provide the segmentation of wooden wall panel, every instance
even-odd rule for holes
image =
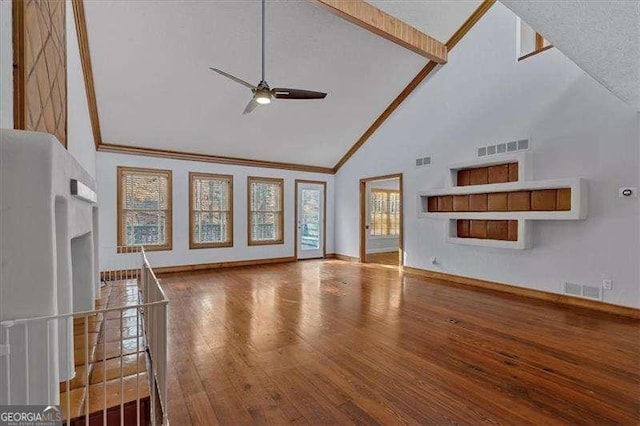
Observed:
[[[571,188],[559,188],[557,189],[550,189],[471,194],[432,196],[428,196],[428,212],[493,212],[544,211],[571,211]]]
[[[14,89],[14,128],[50,133],[56,136],[65,147],[67,140],[67,92],[65,2],[60,0],[13,0]]]
[[[518,224],[517,220],[456,220],[457,230],[457,238],[473,238],[499,240],[510,241],[517,241],[518,230]]]
[[[512,182],[518,181],[518,162],[513,163],[507,163],[490,166],[479,167],[457,170],[457,186],[479,185]]]
[[[508,195],[505,191],[501,193],[488,193],[487,210],[490,211],[508,211]]]

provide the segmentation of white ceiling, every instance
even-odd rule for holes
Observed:
[[[412,26],[444,43],[448,40],[461,25],[474,11],[482,2],[481,0],[459,0],[455,1],[449,0],[365,0],[369,3],[375,6],[389,14],[398,18]]]
[[[260,76],[259,2],[255,0],[191,1],[158,0],[154,1],[85,0],[89,41],[103,142],[107,143],[215,155],[332,167],[425,64],[425,59],[303,0],[267,0],[267,80],[272,87],[290,87],[329,92],[325,100],[303,101],[277,101],[246,116],[241,114],[251,95],[250,91],[208,70],[210,66],[218,67],[252,83],[258,83]],[[459,27],[473,8],[461,8],[456,1],[437,1],[412,21],[424,19],[426,27],[432,25],[436,11],[447,24],[438,26],[436,37],[445,38]],[[394,15],[411,15],[421,0],[389,3]]]
[[[585,71],[623,100],[640,110],[640,0],[569,0],[501,0],[505,5],[511,9],[534,29],[542,34],[557,48]]]

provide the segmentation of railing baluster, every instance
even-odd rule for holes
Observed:
[[[121,309],[120,314],[120,424],[124,426],[124,392],[123,369],[123,354],[124,350],[123,339],[124,330],[123,327],[123,312]],[[126,293],[126,285],[125,287],[125,295]]]
[[[53,396],[51,393],[52,384],[51,383],[51,365],[52,363],[50,359],[48,359],[46,368],[47,372],[47,399],[51,402]],[[49,321],[45,321],[45,337],[47,352],[51,349],[50,343],[49,326]]]
[[[71,396],[70,381],[68,367],[68,361],[70,357],[70,354],[67,354],[67,370],[65,375],[66,379],[66,388],[67,392],[66,396],[67,414],[67,426],[71,425],[70,424],[71,416]],[[69,350],[69,340],[70,338],[69,333],[69,329],[73,332],[74,328],[73,317],[67,317],[64,322],[65,322],[65,347],[68,352]],[[71,326],[69,327],[69,321],[71,322]],[[73,338],[73,336],[70,337]]]
[[[89,326],[88,322],[89,318],[89,315],[85,315],[84,320],[84,336],[85,368],[85,407],[85,425],[89,425],[90,404],[89,369],[89,348],[88,341],[89,343],[88,334]]]
[[[139,360],[140,356],[139,337],[139,319],[140,311],[138,307],[136,310],[136,328],[135,332],[136,338],[136,353],[135,357],[136,367],[136,424],[139,426],[140,424],[140,403],[139,380]]]
[[[29,351],[29,323],[26,323],[24,328],[25,346],[25,367],[26,373],[25,371],[26,404],[29,405],[30,403],[30,395],[31,391],[30,387],[29,370],[29,364],[30,366],[29,360],[30,356]]]
[[[106,369],[107,361],[106,351],[107,343],[107,316],[105,313],[103,320],[103,382],[103,426],[107,426],[107,367]]]
[[[11,376],[10,371],[11,373],[11,354],[10,352],[5,355],[6,360],[5,363],[7,378],[6,380],[7,384],[6,389],[7,387],[7,402],[6,400],[7,405],[11,405],[11,379],[10,381]],[[9,348],[9,352],[11,350],[10,337],[10,327],[5,327],[5,343],[7,348]]]

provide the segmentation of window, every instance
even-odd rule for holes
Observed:
[[[231,247],[233,243],[233,175],[222,175],[195,173],[190,173],[190,249],[201,248]]]
[[[370,234],[373,236],[398,236],[400,232],[400,192],[396,190],[372,189],[370,200]]]
[[[248,245],[282,244],[284,242],[283,233],[283,193],[284,179],[249,177],[248,180]]]
[[[528,58],[543,51],[547,50],[552,47],[549,43],[543,36],[521,20],[518,20],[518,35],[517,33],[518,41],[518,61]]]
[[[146,250],[172,250],[172,174],[171,170],[164,170],[118,167],[117,197],[118,231],[118,246],[144,246]]]

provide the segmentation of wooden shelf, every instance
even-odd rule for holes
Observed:
[[[451,165],[448,170],[449,176],[447,187],[422,191],[417,194],[417,214],[418,218],[439,219],[446,219],[446,241],[451,243],[491,247],[518,249],[526,249],[531,247],[530,226],[529,222],[535,220],[581,220],[587,218],[587,183],[584,179],[578,178],[553,179],[549,180],[533,180],[531,167],[532,159],[530,153],[519,153],[507,155],[499,155],[494,158],[482,159]],[[428,201],[429,197],[461,195],[504,193],[520,191],[536,191],[550,189],[566,189],[571,188],[571,206],[569,210],[557,210],[541,211],[537,210],[517,211],[454,211],[440,212],[429,211]],[[461,238],[457,236],[456,220],[518,220],[518,241],[511,241],[471,238]],[[457,186],[457,174],[459,170],[503,164],[513,162],[518,162],[518,181],[501,183],[475,185]]]

